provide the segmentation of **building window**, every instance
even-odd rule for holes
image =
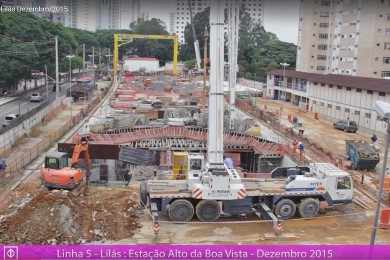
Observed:
[[[350,113],[350,109],[349,108],[345,108],[345,112],[348,113]]]
[[[341,110],[341,107],[340,106],[336,106],[336,110],[339,111]]]
[[[316,101],[312,101],[312,105],[313,103],[314,105],[318,103]]]
[[[371,90],[367,90],[367,94],[373,94],[373,91]]]
[[[359,93],[363,91],[361,90],[363,89],[357,88],[356,91],[357,92]]]
[[[338,84],[337,89],[342,89],[342,86],[339,86]]]
[[[327,58],[327,56],[325,55],[317,55],[317,60],[326,60]]]
[[[365,113],[365,117],[369,119],[371,118],[371,114],[369,113]]]
[[[360,115],[360,111],[355,111],[354,114],[358,116]]]
[[[351,91],[351,88],[349,87],[346,88],[347,91]]]
[[[326,106],[331,109],[333,107],[331,106],[333,105],[329,104]]]
[[[322,39],[328,39],[328,34],[326,33],[319,33],[319,38]]]
[[[329,27],[329,23],[320,23],[319,26],[321,28],[328,28]]]
[[[390,57],[383,57],[383,63],[386,64],[390,64]]]
[[[329,12],[320,12],[320,17],[329,17]]]
[[[327,50],[327,45],[325,44],[319,44],[318,47],[319,50]]]
[[[390,71],[382,71],[381,75],[382,77],[382,78],[386,79],[390,79]]]
[[[326,105],[324,104],[326,103],[322,102],[319,104],[323,107]]]
[[[388,36],[386,37],[390,36],[390,28],[386,28],[385,31],[385,36]]]
[[[386,93],[384,92],[379,92],[379,96],[386,96]]]
[[[325,71],[326,69],[326,67],[324,66],[318,66],[316,67],[317,71]]]
[[[321,6],[330,6],[330,0],[321,0]]]
[[[390,50],[390,42],[385,42],[384,45],[384,49],[386,50]]]

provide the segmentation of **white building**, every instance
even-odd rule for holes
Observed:
[[[381,79],[342,75],[310,73],[290,70],[274,70],[268,74],[266,95],[276,100],[283,100],[319,114],[319,115],[333,121],[349,118],[357,123],[360,127],[376,131],[385,132],[385,123],[377,119],[377,115],[373,108],[377,100],[381,100],[390,103],[390,81]]]
[[[124,65],[124,70],[126,71],[135,72],[139,71],[150,72],[155,72],[159,71],[159,60],[154,58],[142,57],[132,57],[134,58],[129,58],[125,60]]]
[[[300,0],[300,7],[299,30],[298,42],[297,63],[297,70],[307,72],[327,74],[337,74],[390,79],[390,2],[386,0],[372,0],[368,1],[360,0]]]

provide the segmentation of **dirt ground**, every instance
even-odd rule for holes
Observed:
[[[274,234],[271,223],[223,223],[205,224],[201,223],[185,224],[161,223],[161,228],[159,233],[156,237],[152,231],[150,218],[146,217],[140,218],[142,227],[132,238],[119,241],[121,243],[177,243],[181,244],[186,243],[192,244],[209,243],[215,244],[222,243],[235,244],[239,243],[248,244],[353,244],[368,244],[370,239],[372,215],[371,211],[354,211],[342,216],[333,212],[330,214],[321,215],[313,219],[294,219],[282,222],[283,232],[279,235]],[[390,244],[390,230],[379,229],[377,233],[377,244]]]
[[[288,115],[295,116],[302,122],[305,130],[304,135],[310,140],[316,143],[325,150],[331,151],[335,155],[339,157],[345,157],[345,140],[365,140],[369,142],[370,135],[361,131],[354,133],[347,133],[333,128],[332,122],[320,117],[319,120],[314,118],[314,113],[302,111],[299,107],[294,106],[285,102],[266,99],[262,98],[257,98],[257,105],[262,109],[267,105],[267,110],[277,112],[282,111],[281,121],[284,126],[291,126],[288,120]]]
[[[81,190],[71,192],[58,190],[48,191],[44,188],[39,188],[32,193],[25,194],[16,199],[4,210],[0,211],[0,244],[19,243],[46,244],[51,244],[84,243],[94,241],[103,242],[109,240],[118,240],[131,237],[139,227],[136,211],[137,204],[131,199],[132,193],[129,189],[117,188],[88,187],[85,191]]]

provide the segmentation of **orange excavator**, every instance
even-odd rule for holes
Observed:
[[[89,171],[91,163],[90,157],[88,149],[88,137],[81,137],[77,134],[74,139],[74,145],[73,153],[71,158],[70,167],[68,161],[68,154],[59,152],[52,152],[48,153],[45,159],[44,167],[42,168],[40,173],[43,185],[50,189],[61,189],[72,190],[78,186],[86,180],[88,182]],[[80,155],[83,155],[84,162],[86,170],[85,171],[78,167],[80,160]]]

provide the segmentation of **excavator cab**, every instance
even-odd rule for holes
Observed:
[[[56,152],[51,152],[53,153],[49,153],[45,158],[45,163],[44,167],[48,169],[58,170],[63,168],[68,167],[68,156],[66,153]]]

